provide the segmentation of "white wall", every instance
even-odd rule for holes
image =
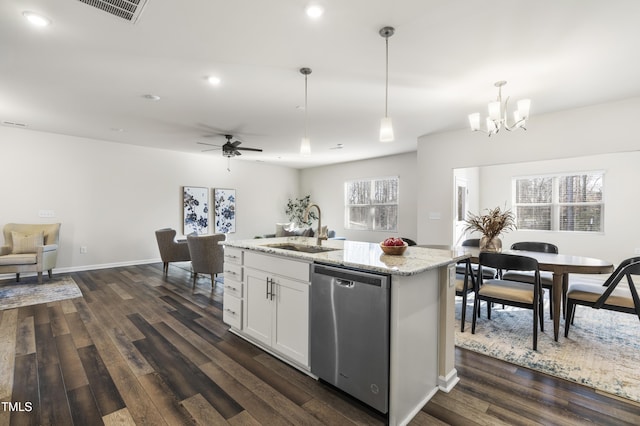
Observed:
[[[422,189],[418,194],[418,237],[420,241],[435,244],[451,244],[453,170],[457,168],[506,164],[540,161],[592,156],[609,153],[637,151],[640,147],[638,134],[631,124],[637,120],[637,114],[640,109],[640,98],[632,98],[622,101],[614,102],[550,114],[536,116],[533,109],[527,131],[503,132],[489,138],[484,135],[466,130],[423,136],[418,140],[418,178]],[[616,263],[623,259],[634,255],[628,248],[640,246],[640,231],[630,220],[625,221],[629,231],[623,235],[605,233],[604,237],[592,235],[566,247],[579,247],[579,252],[572,253],[604,258]],[[607,204],[615,202],[618,206],[627,205],[629,196],[615,200],[617,188],[611,188],[607,194]],[[630,170],[629,182],[624,188],[633,190],[633,185],[640,180],[640,171]],[[441,212],[440,220],[429,219],[429,212]],[[602,164],[596,156],[594,166]],[[613,247],[621,247],[614,252]],[[581,158],[575,164],[581,164]]]
[[[503,244],[506,248],[516,241],[542,241],[556,244],[562,252],[607,259],[616,263],[625,258],[633,256],[636,248],[640,248],[640,231],[633,227],[634,212],[640,211],[640,198],[633,196],[633,185],[639,178],[640,151],[633,152],[606,154],[576,158],[484,167],[480,168],[480,189],[481,205],[485,207],[507,205],[510,209],[512,204],[511,185],[512,177],[542,174],[561,173],[575,171],[604,171],[604,188],[605,204],[603,233],[579,233],[522,230],[517,230],[503,235]]]
[[[412,152],[399,155],[306,169],[300,170],[300,188],[301,194],[311,194],[312,201],[318,203],[322,210],[322,223],[332,229],[336,230],[336,234],[351,240],[374,242],[382,241],[388,236],[407,237],[416,240],[417,236],[416,218],[417,204],[416,195],[418,191],[416,153]],[[363,178],[387,177],[388,176],[399,176],[399,223],[397,232],[365,231],[348,230],[344,228],[344,183],[349,180]]]
[[[3,161],[0,183],[0,226],[8,222],[35,223],[61,222],[60,251],[57,269],[61,271],[87,269],[107,265],[132,264],[160,260],[154,230],[170,226],[182,234],[182,186],[190,186],[232,188],[237,190],[237,233],[227,235],[231,239],[248,238],[274,231],[274,223],[285,220],[284,211],[288,198],[298,195],[299,171],[294,169],[231,159],[231,172],[227,172],[227,161],[220,156],[174,152],[26,130],[0,127],[0,151]],[[40,218],[37,213],[42,209],[55,211],[56,218]],[[80,254],[80,246],[87,246],[87,254]]]

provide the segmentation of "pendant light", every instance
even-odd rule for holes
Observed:
[[[381,119],[380,134],[380,142],[392,142],[394,139],[394,135],[391,118],[388,115],[388,67],[389,61],[388,46],[389,38],[395,33],[395,28],[387,26],[380,29],[379,34],[385,39],[386,47],[386,58],[385,81],[385,116]]]
[[[307,89],[307,77],[312,71],[310,68],[304,67],[299,70],[302,75],[303,73],[305,80],[304,112],[305,116],[304,135],[301,141],[300,150],[300,154],[304,156],[311,156],[311,149],[310,140],[308,136],[308,115],[307,102],[308,98]]]

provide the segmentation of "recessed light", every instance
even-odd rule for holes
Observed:
[[[24,10],[23,15],[32,25],[40,27],[45,27],[51,24],[51,20],[41,15],[34,12],[29,11],[25,11]]]
[[[318,19],[322,16],[324,12],[324,8],[321,5],[313,3],[306,7],[305,11],[308,17],[314,19]]]
[[[143,98],[150,100],[157,101],[161,99],[161,97],[157,95],[150,94],[146,94],[142,96],[144,97]]]
[[[210,84],[216,86],[220,84],[221,83],[221,79],[219,77],[215,76],[209,76],[207,79]]]

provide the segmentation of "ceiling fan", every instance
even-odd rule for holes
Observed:
[[[221,146],[207,143],[203,142],[197,142],[198,144],[211,146],[215,148],[212,148],[203,150],[203,152],[221,149],[224,157],[230,158],[241,155],[241,151],[247,151],[262,152],[262,149],[256,148],[241,147],[239,146],[242,142],[237,140],[232,142],[233,136],[234,135],[226,134],[223,136],[228,140],[225,144]]]

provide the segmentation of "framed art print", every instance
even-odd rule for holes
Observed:
[[[209,230],[209,188],[193,187],[184,186],[183,191],[184,225],[183,234],[186,235],[194,233],[201,234],[207,234]]]
[[[215,218],[214,231],[216,233],[232,233],[236,231],[235,227],[236,223],[236,193],[235,189],[229,189],[215,188],[214,193]]]

